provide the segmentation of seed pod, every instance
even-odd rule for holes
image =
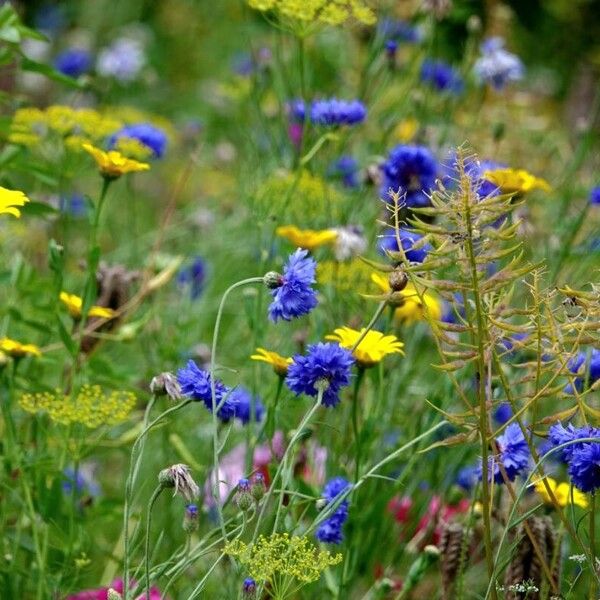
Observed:
[[[407,286],[408,280],[406,273],[400,268],[398,268],[390,273],[388,281],[392,291],[397,292],[401,291]]]

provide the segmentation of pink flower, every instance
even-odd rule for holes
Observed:
[[[113,581],[109,586],[95,589],[82,591],[67,597],[66,600],[107,600],[109,589],[113,589],[119,593],[123,593],[123,580],[119,578]],[[152,587],[150,590],[150,600],[161,600],[161,593],[157,587]],[[136,600],[146,600],[146,595],[142,594]],[[131,585],[135,585],[134,581]]]

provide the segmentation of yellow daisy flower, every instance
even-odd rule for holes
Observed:
[[[286,376],[289,365],[293,364],[293,359],[289,357],[284,357],[275,352],[264,349],[259,347],[260,348],[256,348],[256,354],[251,355],[250,358],[256,361],[261,361],[270,364],[276,374],[282,377]]]
[[[11,190],[1,187],[0,188],[0,214],[10,214],[18,218],[21,216],[21,211],[16,207],[21,207],[31,200],[22,192],[15,190]]]
[[[18,358],[28,356],[34,356],[38,357],[41,356],[41,350],[36,344],[23,344],[15,340],[5,337],[0,339],[0,353],[4,353],[13,357],[14,358]]]
[[[403,290],[394,293],[395,296],[400,296],[403,301],[395,310],[394,316],[398,320],[409,323],[419,320],[427,320],[426,315],[432,320],[437,321],[441,319],[442,315],[442,305],[439,299],[433,293],[428,290],[422,290],[420,297],[413,284],[409,282]],[[390,293],[391,289],[387,278],[377,273],[372,273],[371,280],[385,293]]]
[[[399,353],[404,355],[403,348],[404,344],[393,335],[387,335],[375,330],[369,330],[365,336],[354,350],[353,355],[359,365],[365,368],[371,367],[377,364],[386,356],[393,353]],[[342,327],[335,330],[333,334],[325,336],[326,339],[336,341],[344,348],[351,350],[358,340],[365,333],[365,327],[359,331],[346,327]]]
[[[71,316],[75,319],[80,319],[82,314],[82,306],[83,302],[81,297],[62,291],[59,297],[68,310]],[[113,319],[116,315],[116,311],[110,308],[98,306],[92,306],[88,313],[88,317],[95,317],[107,319]]]
[[[545,478],[557,501],[560,507],[564,507],[571,504],[571,486],[567,482],[559,483],[549,476]],[[542,478],[534,484],[535,491],[539,494],[544,502],[548,504],[553,504]],[[587,496],[577,489],[573,487],[573,496],[572,498],[573,504],[587,509],[588,503]]]
[[[537,189],[548,192],[553,190],[546,180],[537,177],[523,169],[518,169],[506,168],[504,169],[489,170],[484,172],[483,178],[498,186],[503,193],[525,193]]]
[[[320,246],[333,242],[337,237],[337,232],[331,229],[323,230],[301,230],[297,227],[292,225],[281,226],[276,229],[277,236],[283,237],[289,241],[295,246],[309,250],[312,250]]]
[[[86,143],[81,147],[90,154],[96,162],[102,176],[108,179],[115,179],[124,174],[141,171],[145,171],[150,169],[150,165],[142,162],[127,158],[117,151],[113,150],[106,152],[90,144]]]

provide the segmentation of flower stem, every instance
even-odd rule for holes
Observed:
[[[160,485],[155,488],[148,505],[147,514],[146,541],[145,539],[145,574],[146,600],[150,600],[150,541],[151,519],[151,512],[154,504],[164,488]]]
[[[352,421],[355,444],[355,481],[358,481],[360,474],[361,452],[361,444],[358,420],[358,393],[364,376],[365,370],[363,367],[359,367],[357,376],[355,380],[352,402]]]

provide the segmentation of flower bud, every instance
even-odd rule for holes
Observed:
[[[200,494],[200,489],[192,477],[188,466],[184,464],[177,464],[160,471],[158,478],[160,485],[164,488],[175,488],[175,496],[179,492],[188,503],[192,503]]]
[[[152,379],[149,387],[152,394],[156,396],[168,396],[171,400],[178,401],[182,399],[181,389],[176,377],[171,373],[165,372],[156,376]]]
[[[250,488],[250,481],[245,478],[241,478],[238,483],[238,488],[235,500],[239,508],[244,512],[250,509],[254,504],[254,499],[251,493]]]
[[[243,585],[243,598],[255,598],[256,594],[257,585],[254,579],[249,577],[244,580]]]
[[[388,281],[392,291],[397,292],[401,291],[407,286],[408,280],[406,273],[400,268],[396,268],[393,272],[390,273]]]
[[[264,495],[266,491],[266,487],[264,477],[261,473],[256,473],[253,478],[252,484],[250,490],[250,492],[255,501],[260,501]]]
[[[182,526],[184,530],[187,534],[190,534],[197,530],[199,526],[198,517],[198,508],[196,504],[188,504],[185,509],[183,521]]]
[[[328,501],[324,498],[319,498],[315,503],[316,510],[320,512],[326,505],[327,507]]]
[[[283,279],[282,275],[274,271],[270,271],[265,274],[263,278],[263,281],[266,287],[270,289],[275,289],[281,287],[282,283],[283,283]]]

